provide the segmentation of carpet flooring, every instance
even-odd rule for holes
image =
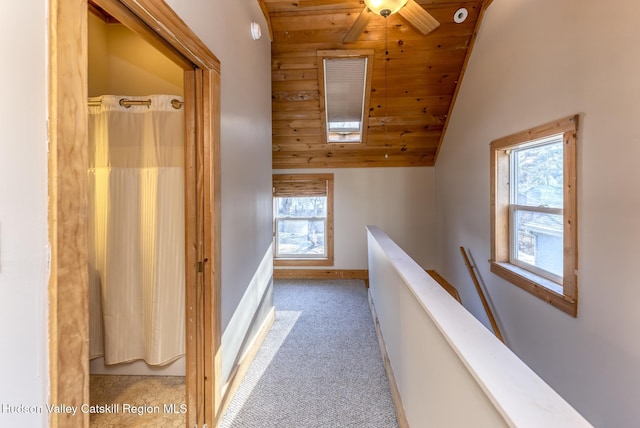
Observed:
[[[276,308],[276,320],[223,417],[220,426],[224,428],[297,428],[346,427],[389,428],[398,427],[368,300],[366,287],[362,281],[352,280],[276,280],[274,284],[274,300]]]

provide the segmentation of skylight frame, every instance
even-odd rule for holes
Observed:
[[[323,142],[327,144],[365,144],[367,135],[368,123],[369,102],[371,90],[371,78],[373,67],[373,60],[374,50],[370,49],[364,49],[362,50],[321,50],[317,52],[318,60],[318,74],[320,95],[321,125]],[[325,60],[355,59],[362,58],[365,60],[365,72],[363,82],[362,106],[359,124],[359,129],[354,129],[357,127],[346,127],[342,132],[334,129],[330,129],[330,124],[328,116],[327,102],[327,92],[328,82],[326,81]]]

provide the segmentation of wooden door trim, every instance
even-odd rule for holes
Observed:
[[[51,250],[49,288],[49,349],[50,397],[51,403],[63,403],[77,407],[88,402],[89,391],[88,308],[87,188],[87,168],[88,164],[87,143],[87,10],[72,0],[49,0],[49,72],[49,158],[48,162],[49,222],[49,239]],[[89,414],[80,414],[81,422],[67,414],[52,414],[50,418],[50,427],[89,426]]]
[[[49,32],[50,87],[49,102],[49,237],[51,248],[51,265],[49,283],[49,354],[51,403],[79,406],[89,402],[88,303],[87,193],[86,172],[88,164],[87,141],[87,12],[86,1],[79,3],[75,0],[49,0],[50,21]],[[186,199],[203,203],[200,213],[187,212],[188,223],[198,215],[197,225],[187,225],[187,265],[193,266],[194,276],[197,263],[206,260],[201,276],[203,288],[187,292],[187,310],[196,331],[190,338],[201,337],[200,348],[195,357],[204,361],[187,362],[187,388],[195,388],[195,394],[187,393],[187,399],[203,404],[196,421],[194,412],[189,412],[188,427],[196,424],[216,426],[220,399],[220,212],[219,166],[220,62],[167,4],[157,0],[99,0],[127,7],[142,25],[136,28],[136,32],[144,31],[174,55],[168,57],[179,63],[183,57],[196,67],[189,69],[183,60],[181,64],[185,72],[185,114],[191,109],[196,115],[192,121],[187,120],[187,155],[199,153],[206,156],[193,162],[201,163],[197,189],[187,193]],[[89,426],[89,415],[79,411],[77,416],[51,413],[50,420],[51,427]],[[203,315],[205,323],[193,322],[196,313]],[[202,74],[201,85],[193,75],[199,70]],[[195,163],[187,166],[187,174],[195,168]]]
[[[204,397],[206,403],[211,403],[205,409],[206,420],[210,426],[217,426],[222,403],[221,360],[221,323],[220,319],[221,307],[221,228],[221,167],[220,144],[202,144],[204,152],[204,174],[208,179],[204,180],[204,204],[205,211],[203,219],[204,247],[204,296],[202,312],[205,316],[204,367],[205,392]],[[220,100],[221,86],[220,73],[214,70],[203,72],[202,98],[211,101],[202,103],[204,110],[202,116],[204,120],[203,137],[206,140],[220,141],[220,123],[221,109]]]
[[[201,180],[201,171],[198,162],[198,149],[197,136],[199,128],[197,106],[200,100],[196,99],[192,102],[187,102],[188,94],[194,97],[196,93],[195,74],[198,70],[193,70],[184,72],[185,116],[185,182],[196,182],[196,187],[185,186],[185,207],[186,221],[185,260],[186,266],[193,266],[198,260],[200,253],[200,236],[199,219],[201,218],[198,187]],[[197,415],[201,413],[198,391],[201,391],[198,375],[198,363],[201,359],[197,355],[198,321],[198,285],[202,282],[197,269],[187,269],[185,277],[187,284],[196,284],[186,288],[186,314],[187,318],[186,327],[187,332],[186,351],[186,376],[185,383],[188,412],[187,417],[187,426],[193,426],[198,423]]]

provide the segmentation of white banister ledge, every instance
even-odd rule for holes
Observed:
[[[376,226],[367,226],[370,293],[404,410],[410,426],[499,426],[547,428],[588,427],[593,426],[442,288],[388,236]]]

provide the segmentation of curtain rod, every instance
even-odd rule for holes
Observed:
[[[134,105],[142,105],[151,106],[151,99],[143,100],[132,100],[123,98],[118,101],[121,107],[129,108]],[[184,102],[180,101],[177,99],[172,99],[171,104],[174,109],[179,109],[183,106]],[[96,101],[89,101],[88,104],[90,106],[100,106],[102,101],[98,100]]]

